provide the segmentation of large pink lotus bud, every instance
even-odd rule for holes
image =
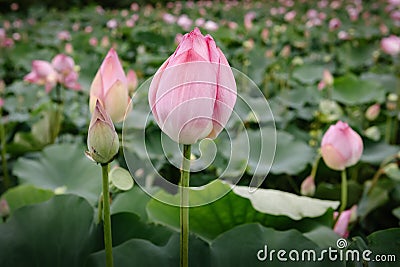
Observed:
[[[113,122],[119,122],[123,120],[128,107],[130,104],[130,98],[128,92],[128,84],[126,76],[115,50],[111,48],[106,56],[99,69],[91,85],[90,94],[90,102],[89,102],[91,113],[94,110],[96,101],[99,100],[102,105],[111,118]]]
[[[197,27],[191,32],[185,35],[176,50],[162,65],[152,80],[149,91],[149,103],[156,121],[160,127],[170,138],[179,143],[186,144],[192,144],[203,138],[215,138],[222,130],[226,124],[231,114],[236,101],[236,83],[228,62],[221,50],[217,47],[213,39],[210,35],[203,36]]]
[[[40,85],[45,85],[45,90],[47,93],[51,91],[53,87],[57,84],[58,75],[56,71],[50,63],[46,61],[40,60],[35,60],[33,61],[32,62],[32,71],[24,77],[24,80],[29,82],[32,83]]]
[[[400,38],[394,35],[392,35],[390,36],[382,39],[381,42],[381,47],[384,52],[390,55],[395,55],[399,54],[400,50]]]
[[[343,170],[347,167],[351,166],[357,163],[362,155],[363,149],[363,143],[361,138],[348,124],[341,121],[337,121],[336,125],[331,125],[327,131],[324,135],[322,139],[321,146],[321,153],[326,165],[332,169],[337,170]]]

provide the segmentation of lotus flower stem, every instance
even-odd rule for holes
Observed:
[[[1,149],[2,167],[4,180],[3,181],[4,190],[8,189],[8,188],[10,185],[10,180],[8,172],[7,162],[6,155],[7,154],[6,147],[5,131],[3,122],[2,113],[2,109],[0,106],[0,131]]]
[[[347,184],[347,180],[346,169],[344,169],[343,171],[342,169],[341,176],[342,180],[341,185],[341,204],[340,208],[339,213],[342,213],[345,209],[347,205],[348,188]]]
[[[180,188],[181,197],[180,198],[180,267],[188,267],[188,256],[189,234],[189,189],[190,169],[190,165],[191,145],[183,145],[183,157],[181,173]]]
[[[102,191],[103,199],[103,213],[104,217],[103,221],[105,250],[106,254],[106,266],[109,267],[113,267],[112,244],[111,224],[110,213],[110,208],[109,189],[108,172],[109,168],[108,167],[108,163],[105,164],[101,164],[102,168],[102,179],[103,193]]]

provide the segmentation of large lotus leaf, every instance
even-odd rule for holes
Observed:
[[[116,246],[130,239],[137,238],[144,239],[148,240],[157,245],[164,245],[169,239],[172,234],[172,231],[164,226],[146,223],[139,218],[136,214],[130,213],[119,213],[112,215],[111,220],[113,238],[113,246]]]
[[[131,239],[120,245],[113,248],[114,266],[123,267],[137,266],[156,267],[162,266],[165,267],[174,267],[179,266],[179,233],[174,233],[165,245],[156,245],[147,240],[141,239]],[[189,259],[191,267],[211,266],[209,251],[209,245],[205,242],[195,236],[191,235],[189,239]],[[104,250],[91,255],[88,261],[87,267],[98,266],[105,266],[105,255]]]
[[[15,211],[10,219],[5,223],[0,225],[0,266],[6,267],[23,266],[82,266],[89,254],[97,249],[96,230],[93,223],[93,209],[85,199],[74,195],[61,195],[53,198],[46,202],[21,208]]]
[[[385,94],[385,90],[377,83],[370,81],[362,80],[358,78],[352,74],[347,74],[347,75],[337,78],[334,83],[333,98],[335,100],[348,105],[353,105],[369,103],[379,101],[377,102],[382,102],[384,98]]]
[[[274,193],[269,195],[270,190],[258,189],[257,199],[250,201],[249,196],[243,197],[234,192],[239,191],[243,194],[250,189],[247,187],[238,187],[233,191],[231,191],[221,198],[206,205],[190,208],[190,230],[207,240],[211,240],[220,234],[238,225],[253,222],[258,222],[266,226],[282,230],[295,228],[305,233],[310,233],[310,239],[313,235],[312,232],[321,226],[331,226],[332,220],[332,208],[338,207],[338,202],[316,200],[292,195],[288,198],[288,193],[272,190]],[[169,226],[175,229],[179,229],[179,208],[165,204],[156,200],[150,200],[147,206],[147,210],[150,220]],[[205,203],[215,198],[215,196],[222,195],[230,189],[229,185],[217,180],[202,188],[202,190],[197,189],[190,192],[190,199],[191,203]],[[179,203],[179,195],[170,195],[161,190],[156,197],[172,203]],[[279,211],[276,205],[277,201],[271,202],[271,197],[276,197],[283,201],[279,203]],[[327,235],[328,243],[332,241],[332,231],[329,229],[330,234]],[[298,209],[292,208],[293,202],[299,202],[295,205]]]
[[[46,201],[50,199],[50,198],[54,196],[54,192],[49,190],[33,187],[35,186],[23,184],[25,185],[20,185],[12,188],[5,192],[1,198],[4,198],[7,202],[9,206],[11,213],[21,207]]]
[[[321,254],[318,245],[309,240],[296,230],[279,231],[269,228],[264,227],[259,224],[245,224],[237,227],[223,234],[213,241],[211,245],[211,254],[213,266],[299,266],[299,262],[306,262],[308,266],[345,266],[345,263],[335,262],[330,262],[326,256],[324,260],[317,260]],[[279,259],[277,256],[279,249],[285,252],[280,254]],[[303,256],[305,260],[301,260]]]
[[[369,266],[378,266],[393,267],[397,266],[400,258],[400,228],[394,228],[392,229],[383,230],[372,233],[367,239],[369,243],[369,249],[373,253],[368,257],[372,260],[369,262]],[[382,262],[378,262],[379,259]],[[385,262],[383,262],[385,258]]]
[[[299,196],[294,194],[282,191],[269,189],[259,189],[253,192],[250,192],[248,187],[241,186],[237,186],[233,188],[234,193],[250,200],[253,207],[258,211],[264,213],[278,216],[283,215],[295,220],[299,220],[306,217],[317,217],[322,215],[330,208],[335,209],[339,206],[339,202],[335,201],[320,200],[303,196]]]
[[[27,158],[19,158],[14,167],[13,173],[18,177],[20,182],[24,184],[31,184],[37,187],[47,189],[53,190],[57,189],[62,192],[75,194],[83,197],[93,204],[97,202],[101,189],[101,168],[84,156],[85,147],[74,144],[57,144],[46,147],[43,151],[39,153],[37,158],[33,159]]]
[[[378,165],[388,158],[389,157],[397,154],[397,153],[400,149],[398,146],[390,145],[386,143],[382,142],[378,143],[367,141],[369,142],[365,142],[365,148],[363,152],[363,154],[361,158],[361,161],[373,164],[377,164]]]
[[[293,72],[293,78],[294,78],[305,84],[312,84],[322,79],[323,73],[325,67],[320,65],[312,64],[305,64],[296,68]]]

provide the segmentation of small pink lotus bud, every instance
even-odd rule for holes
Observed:
[[[309,176],[302,182],[301,187],[301,191],[300,191],[302,195],[307,196],[313,196],[315,192],[316,188],[315,184],[315,180],[314,177],[310,176]]]
[[[329,29],[332,31],[337,29],[341,26],[341,22],[340,19],[336,18],[332,18],[329,22]]]
[[[106,56],[99,69],[91,85],[90,92],[90,100],[89,105],[92,112],[94,111],[95,105],[98,100],[114,122],[119,122],[123,120],[126,112],[130,104],[130,99],[128,89],[128,82],[123,69],[116,52],[112,47]]]
[[[3,199],[0,200],[0,217],[6,217],[10,214],[10,210],[7,200],[3,198]]]
[[[343,170],[347,167],[351,166],[357,163],[361,157],[363,150],[363,142],[361,138],[348,124],[341,121],[337,121],[336,125],[331,125],[327,131],[324,135],[322,139],[321,146],[321,154],[327,166],[335,170]]]
[[[344,238],[348,238],[349,232],[348,227],[351,222],[355,221],[355,219],[357,215],[357,207],[355,204],[353,207],[349,209],[342,212],[336,222],[333,230],[336,233],[340,236]],[[334,215],[334,219],[336,219],[339,213],[335,211]]]
[[[87,142],[88,150],[87,155],[91,157],[95,162],[103,164],[108,163],[113,160],[118,152],[119,148],[119,140],[113,124],[110,117],[104,109],[99,101],[96,101],[95,109],[92,116],[88,132]]]
[[[331,73],[328,69],[324,69],[323,74],[323,79],[322,79],[325,85],[329,87],[333,85],[334,79]]]
[[[365,113],[365,118],[366,116],[367,120],[372,121],[376,119],[379,116],[380,112],[380,104],[377,103],[373,105],[369,106]]]

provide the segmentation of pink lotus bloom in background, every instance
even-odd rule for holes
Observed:
[[[208,31],[214,31],[218,30],[219,27],[217,23],[213,21],[209,20],[206,23],[205,21],[204,27],[203,25],[204,29],[206,29]]]
[[[297,12],[296,14],[296,11],[293,10],[285,14],[284,19],[285,21],[289,22],[293,21],[293,20],[296,16]]]
[[[128,90],[131,95],[137,87],[138,85],[138,81],[136,73],[133,69],[130,69],[127,73]]]
[[[337,29],[341,26],[341,22],[340,19],[336,18],[334,18],[330,20],[329,23],[329,29],[332,31]]]
[[[315,179],[311,175],[304,179],[304,180],[301,185],[301,191],[300,191],[302,195],[307,196],[313,196],[315,192],[316,188],[315,183]]]
[[[384,52],[388,54],[393,56],[399,54],[400,50],[400,39],[398,36],[392,35],[390,36],[382,39],[381,42],[381,47]]]
[[[73,90],[80,90],[81,86],[78,82],[78,74],[75,70],[75,65],[74,60],[70,57],[64,54],[59,54],[54,57],[52,61],[52,65],[54,68],[58,73],[58,81],[66,87]]]
[[[189,15],[184,14],[180,16],[179,17],[177,20],[177,24],[181,27],[186,31],[192,26],[193,22],[188,16]]]
[[[357,163],[361,157],[363,150],[363,142],[359,134],[354,131],[348,124],[341,121],[338,121],[335,125],[331,125],[327,131],[324,135],[322,139],[321,146],[321,153],[326,165],[332,169],[337,170],[343,170],[347,167],[351,166]]]
[[[350,209],[346,210],[341,213],[334,226],[334,232],[338,234],[340,236],[346,239],[349,235],[348,225],[354,220],[353,217],[356,217],[357,210],[357,206],[355,205]],[[340,213],[336,212],[334,214],[334,219],[336,219],[339,214]]]
[[[251,29],[253,26],[253,21],[256,17],[256,13],[253,11],[251,11],[247,13],[244,17],[244,25],[247,30]]]
[[[130,102],[130,99],[128,91],[128,82],[117,54],[115,50],[112,47],[107,54],[100,67],[91,85],[90,92],[90,100],[89,104],[91,112],[93,112],[97,101],[98,100],[110,116],[113,122],[119,122],[123,120]]]
[[[226,124],[231,114],[236,101],[236,83],[228,62],[221,50],[217,47],[213,39],[210,35],[203,36],[199,29],[195,28],[192,32],[186,34],[174,53],[166,60],[154,76],[149,89],[149,103],[155,119],[162,130],[174,141],[184,144],[193,144],[204,138],[215,138],[222,130]]]
[[[65,41],[69,41],[71,40],[71,36],[69,32],[67,31],[61,31],[57,33],[57,38],[60,40]]]
[[[49,62],[42,60],[36,60],[32,61],[32,71],[24,77],[24,80],[29,82],[32,83],[40,85],[45,85],[45,90],[47,93],[51,91],[57,83],[58,78],[58,74],[54,68]]]

